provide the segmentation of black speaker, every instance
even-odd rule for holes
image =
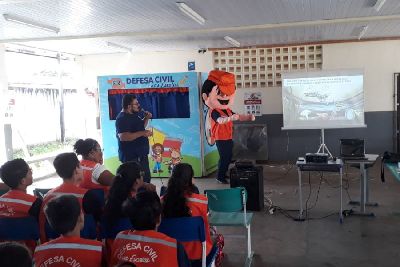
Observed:
[[[235,167],[230,170],[230,188],[237,187],[242,187],[246,188],[248,195],[247,203],[246,204],[247,210],[255,211],[259,211],[264,209],[264,197],[263,174],[263,170],[262,166],[250,166],[252,167],[241,168]]]

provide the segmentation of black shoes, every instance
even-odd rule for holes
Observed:
[[[223,184],[229,184],[229,183],[226,178],[216,178],[217,182]]]

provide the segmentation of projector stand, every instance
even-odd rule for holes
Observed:
[[[318,153],[325,153],[325,149],[330,157],[330,158],[334,158],[333,157],[331,153],[325,143],[324,138],[324,129],[321,129],[321,144],[317,152]]]

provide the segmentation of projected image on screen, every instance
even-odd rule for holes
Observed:
[[[364,118],[363,71],[349,71],[329,71],[301,73],[288,73],[283,75],[282,97],[283,105],[284,129],[319,129],[336,128],[365,127]]]

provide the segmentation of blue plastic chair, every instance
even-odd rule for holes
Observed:
[[[181,242],[198,241],[202,243],[202,267],[206,267],[206,242],[205,229],[204,222],[201,216],[196,216],[194,217],[188,217],[172,218],[162,219],[161,223],[158,228],[158,231],[167,235]]]
[[[97,237],[97,226],[95,220],[93,216],[85,213],[84,218],[84,228],[81,230],[80,234],[82,238],[91,239],[96,239]],[[54,230],[53,230],[48,221],[46,221],[45,228],[46,235],[48,239],[53,239],[57,238],[61,235]]]
[[[102,207],[104,207],[105,203],[105,197],[104,190],[102,189],[91,189],[87,191],[90,192],[95,196],[97,201],[101,206]]]
[[[102,239],[115,239],[116,235],[121,231],[133,229],[133,227],[129,219],[127,218],[121,218],[117,221],[116,221],[112,227],[109,227],[107,223],[104,218],[101,222],[100,237]]]
[[[247,256],[245,266],[250,266],[254,253],[251,247],[251,227],[250,229],[253,214],[246,211],[247,192],[245,188],[241,187],[234,188],[213,190],[204,190],[208,198],[208,206],[210,211],[209,216],[209,224],[213,226],[236,226],[245,227],[247,230]]]
[[[0,196],[3,195],[9,191],[8,189],[3,189],[5,190],[1,189],[0,192]]]
[[[24,217],[22,218],[0,218],[0,239],[3,240],[21,241],[24,240],[39,240],[39,228],[38,223],[36,218],[32,217]]]

